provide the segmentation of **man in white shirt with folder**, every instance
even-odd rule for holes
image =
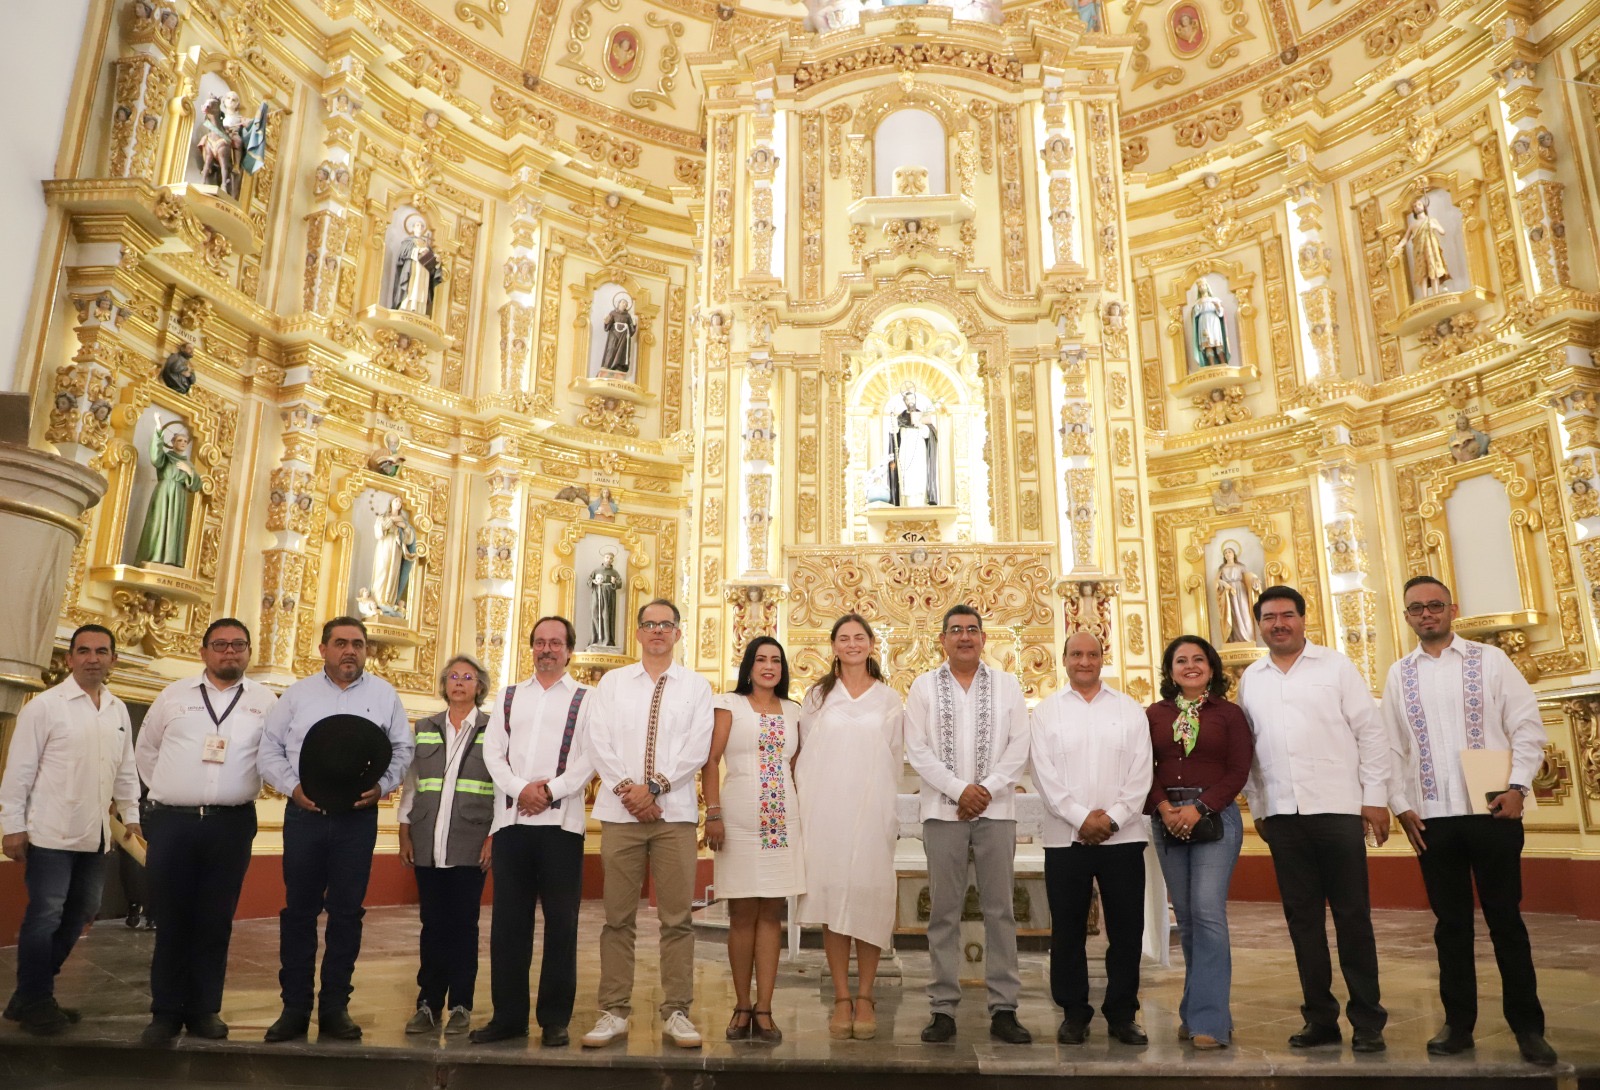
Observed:
[[[1542,759],[1546,736],[1533,690],[1501,649],[1455,636],[1451,626],[1459,611],[1447,586],[1426,574],[1409,579],[1403,590],[1406,622],[1420,640],[1417,648],[1390,667],[1382,707],[1392,753],[1390,804],[1418,856],[1425,887],[1438,924],[1435,933],[1445,1025],[1426,1047],[1431,1055],[1452,1055],[1471,1049],[1478,1010],[1474,952],[1474,885],[1491,938],[1502,980],[1504,1014],[1526,1061],[1553,1065],[1558,1057],[1546,1040],[1528,932],[1520,914],[1524,803]]]

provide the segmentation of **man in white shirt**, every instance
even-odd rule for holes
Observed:
[[[0,848],[9,859],[24,862],[28,899],[17,944],[17,985],[4,1014],[35,1035],[54,1035],[78,1020],[76,1012],[59,1007],[54,997],[54,978],[99,907],[104,874],[104,855],[113,844],[108,812],[111,802],[117,806],[129,840],[141,834],[131,724],[126,706],[104,684],[117,660],[113,633],[93,624],[78,627],[68,644],[69,678],[33,698],[18,714],[0,792]]]
[[[1064,1044],[1082,1044],[1087,1038],[1094,1008],[1090,1005],[1086,936],[1094,885],[1098,883],[1108,944],[1105,960],[1107,983],[1102,1010],[1112,1036],[1126,1045],[1145,1046],[1148,1038],[1136,1021],[1144,922],[1145,862],[1149,827],[1142,814],[1153,776],[1152,746],[1144,709],[1130,697],[1102,685],[1103,647],[1094,633],[1078,632],[1068,638],[1064,652],[1069,686],[1042,701],[1031,713],[1032,778],[1046,809],[1044,832],[1046,890],[1052,918],[1051,998],[1064,1010],[1056,1040]]]
[[[286,903],[280,915],[280,988],[284,1011],[264,1035],[268,1042],[288,1041],[307,1035],[316,984],[317,922],[324,909],[328,915],[320,994],[316,994],[320,1038],[358,1041],[363,1031],[347,1013],[354,969],[360,950],[364,901],[378,829],[377,803],[400,784],[415,748],[412,726],[396,690],[387,682],[364,671],[369,648],[366,627],[358,618],[343,616],[325,622],[319,647],[324,669],[289,686],[267,717],[257,763],[265,781],[289,799],[283,818],[283,869]],[[391,759],[378,784],[364,793],[349,811],[339,811],[308,795],[301,781],[300,755],[308,732],[324,718],[337,714],[358,715],[384,730],[391,742]]]
[[[601,934],[600,1018],[582,1041],[583,1047],[601,1047],[628,1032],[634,971],[635,924],[642,883],[649,870],[657,899],[663,1001],[660,1006],[664,1036],[679,1047],[700,1048],[701,1036],[686,1014],[693,997],[694,938],[691,912],[696,863],[699,813],[695,776],[708,757],[713,727],[713,698],[709,683],[673,660],[673,649],[681,637],[679,610],[672,602],[657,599],[640,608],[636,632],[642,661],[607,672],[596,688],[589,718],[589,749],[601,782],[593,812],[602,825],[605,924]]]
[[[1346,1012],[1352,1026],[1354,1052],[1381,1052],[1387,1014],[1380,1002],[1377,952],[1372,928],[1364,831],[1381,845],[1388,836],[1389,749],[1366,682],[1348,657],[1306,641],[1304,597],[1290,586],[1272,586],[1263,591],[1253,608],[1268,654],[1244,670],[1237,691],[1255,740],[1254,762],[1244,790],[1257,832],[1269,847],[1300,977],[1305,1025],[1288,1039],[1292,1048],[1305,1048],[1341,1042],[1337,1002],[1331,990],[1332,969],[1326,934],[1325,905],[1332,909],[1343,976],[1350,994]]]
[[[931,906],[927,935],[933,975],[927,990],[933,1016],[920,1037],[926,1043],[943,1043],[956,1036],[954,1013],[961,999],[960,971],[964,961],[959,925],[967,887],[969,853],[974,861],[985,928],[985,963],[991,1036],[1008,1043],[1028,1044],[1032,1037],[1015,1016],[1020,991],[1013,900],[1016,829],[1014,796],[1028,753],[1028,713],[1022,689],[1013,675],[992,669],[980,659],[987,639],[978,610],[961,603],[945,613],[940,640],[948,661],[912,682],[906,706],[906,758],[922,779],[919,793]]]
[[[536,1012],[543,1047],[566,1047],[575,994],[585,826],[585,789],[595,773],[587,740],[591,689],[576,682],[566,670],[576,643],[576,629],[566,617],[551,616],[538,619],[530,635],[535,675],[506,689],[494,704],[485,740],[484,758],[496,788],[492,826],[494,895],[490,953],[493,1017],[470,1037],[475,1044],[528,1036],[529,986],[536,904],[542,908],[545,931]]]
[[[1434,932],[1446,1025],[1426,1045],[1430,1055],[1452,1055],[1471,1049],[1478,1010],[1474,952],[1474,885],[1491,936],[1502,981],[1504,1015],[1526,1061],[1554,1065],[1558,1055],[1544,1038],[1545,1023],[1527,929],[1520,914],[1524,803],[1542,761],[1546,735],[1533,689],[1500,649],[1454,636],[1451,626],[1459,611],[1448,588],[1433,576],[1421,575],[1407,581],[1403,589],[1406,622],[1420,640],[1417,648],[1390,667],[1381,707],[1390,743],[1393,775],[1389,804],[1417,854],[1430,905],[1439,923]],[[1507,774],[1488,799],[1471,798],[1461,756],[1471,750],[1502,755]]]
[[[251,635],[242,621],[226,618],[211,622],[201,640],[202,675],[171,684],[156,697],[144,718],[135,747],[135,761],[148,790],[144,816],[149,842],[146,870],[157,929],[150,973],[152,1020],[142,1036],[146,1046],[169,1044],[185,1028],[192,1037],[225,1039],[229,1029],[219,1018],[233,919],[257,829],[255,802],[263,786],[256,763],[265,718],[277,699],[268,689],[244,676],[251,657]]]

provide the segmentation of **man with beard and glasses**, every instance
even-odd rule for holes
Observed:
[[[1418,637],[1418,647],[1390,667],[1382,704],[1393,764],[1390,806],[1418,857],[1422,878],[1437,924],[1434,932],[1445,1026],[1426,1045],[1430,1055],[1450,1055],[1472,1050],[1478,1010],[1474,947],[1474,889],[1490,934],[1502,982],[1503,1012],[1525,1061],[1553,1065],[1559,1057],[1544,1037],[1545,1023],[1528,932],[1520,911],[1524,805],[1543,760],[1546,737],[1535,692],[1501,649],[1454,635],[1451,626],[1459,610],[1443,581],[1421,574],[1405,582],[1403,594],[1405,621]],[[1495,762],[1503,776],[1486,789],[1489,797],[1472,797],[1465,761]]]
[[[532,677],[510,686],[493,702],[485,737],[484,760],[496,787],[492,825],[494,891],[490,954],[493,1015],[488,1023],[470,1035],[475,1044],[525,1037],[529,1029],[529,986],[536,904],[542,907],[545,931],[536,1012],[543,1047],[565,1047],[575,998],[585,825],[584,791],[595,772],[588,750],[589,687],[578,684],[566,670],[577,639],[573,624],[564,617],[549,616],[538,619],[530,635],[535,669]]]
[[[255,802],[263,783],[256,763],[266,716],[278,699],[262,685],[243,676],[251,658],[251,636],[243,622],[228,617],[210,623],[201,641],[202,675],[171,684],[156,697],[145,717],[135,747],[135,762],[148,791],[143,820],[148,840],[147,877],[157,929],[150,973],[152,1019],[142,1038],[146,1045],[170,1044],[184,1029],[193,1037],[221,1040],[229,1031],[219,1016],[233,919],[257,829]]]
[[[1339,1006],[1331,989],[1332,967],[1326,932],[1326,910],[1332,909],[1341,969],[1350,995],[1345,1012],[1353,1028],[1353,1052],[1383,1052],[1387,1013],[1380,1003],[1378,961],[1371,916],[1364,832],[1380,846],[1389,836],[1388,792],[1390,763],[1387,741],[1367,684],[1354,664],[1341,653],[1309,642],[1305,635],[1305,599],[1294,587],[1270,586],[1253,605],[1258,631],[1270,652],[1243,671],[1237,693],[1254,737],[1254,762],[1244,790],[1258,834],[1269,846],[1301,982],[1305,1025],[1288,1039],[1295,1049],[1340,1043]]]
[[[127,707],[105,685],[117,658],[113,633],[93,623],[76,629],[68,643],[68,678],[33,698],[17,715],[0,790],[0,825],[4,855],[23,864],[28,899],[17,941],[17,986],[3,1014],[34,1035],[54,1035],[78,1020],[77,1012],[57,1005],[53,980],[99,907],[104,875],[104,857],[113,842],[108,809],[114,802],[127,829],[127,840],[140,835],[137,773],[134,764],[131,726]]]
[[[368,650],[366,626],[357,618],[340,616],[325,623],[319,648],[325,669],[288,687],[267,717],[257,763],[264,780],[289,799],[283,821],[283,874],[287,901],[280,915],[280,983],[283,1011],[264,1036],[269,1043],[298,1039],[308,1032],[315,987],[318,918],[325,907],[328,917],[320,994],[316,995],[320,1035],[329,1039],[358,1040],[363,1032],[347,1013],[354,968],[360,949],[365,897],[378,830],[377,802],[400,783],[414,751],[413,730],[398,694],[389,683],[364,671]],[[382,729],[390,741],[392,758],[376,786],[364,792],[349,811],[339,811],[308,795],[301,781],[300,754],[309,732],[325,718],[337,715],[359,716]]]

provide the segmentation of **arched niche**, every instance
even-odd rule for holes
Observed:
[[[382,236],[383,261],[377,302],[380,307],[394,311],[404,311],[442,325],[438,320],[443,311],[443,297],[445,285],[442,274],[445,267],[445,257],[437,250],[435,218],[426,211],[410,203],[402,203],[390,211]],[[440,281],[433,290],[431,306],[420,308],[400,305],[401,256],[408,239],[412,238],[412,225],[421,226],[423,240],[431,252],[435,265],[440,271]]]
[[[1536,542],[1542,523],[1536,487],[1512,456],[1492,448],[1489,453],[1472,461],[1447,465],[1426,482],[1417,511],[1426,529],[1422,541],[1429,559],[1429,571],[1451,587],[1461,613],[1455,627],[1470,636],[1542,623],[1545,617]]]
[[[894,172],[903,167],[921,167],[927,170],[927,194],[948,193],[948,134],[941,117],[917,104],[896,109],[882,116],[872,134],[874,160],[873,194],[878,196],[895,195]]]

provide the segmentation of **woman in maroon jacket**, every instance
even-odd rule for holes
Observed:
[[[1152,834],[1178,922],[1186,972],[1179,1035],[1198,1049],[1224,1048],[1233,1034],[1230,1008],[1231,956],[1226,907],[1231,875],[1242,844],[1242,822],[1235,800],[1245,784],[1253,759],[1253,737],[1241,708],[1226,699],[1227,681],[1218,652],[1204,639],[1186,634],[1170,642],[1163,656],[1162,700],[1147,709],[1154,756],[1154,776],[1146,812],[1151,814]]]

